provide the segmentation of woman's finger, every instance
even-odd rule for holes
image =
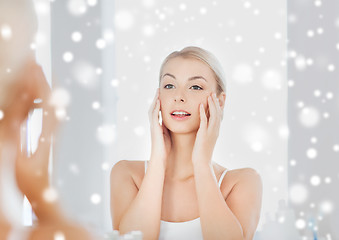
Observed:
[[[207,126],[207,116],[206,116],[203,104],[202,102],[199,107],[200,117],[200,126],[204,127],[205,129]]]
[[[159,87],[156,92],[155,96],[152,103],[151,104],[150,108],[149,109],[149,117],[151,121],[153,115],[154,109],[156,105],[156,102],[158,98],[159,94]]]
[[[210,95],[208,98],[208,102],[210,115],[208,125],[215,124],[215,121],[217,113],[216,107],[213,99]]]
[[[160,103],[160,102],[159,98],[158,100],[157,98],[156,103],[153,113],[153,122],[159,125],[160,125],[159,120]]]
[[[220,118],[221,118],[222,112],[219,101],[219,100],[214,94],[214,98],[216,106],[217,111]]]

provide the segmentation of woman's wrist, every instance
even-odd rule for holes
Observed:
[[[194,158],[192,159],[193,167],[194,171],[202,169],[211,168],[212,166],[212,162],[210,161],[206,161],[206,159],[195,158],[194,160]]]
[[[155,165],[164,169],[166,168],[166,159],[167,161],[166,157],[156,154],[153,154],[152,152],[150,159],[150,165],[151,163],[154,164],[155,162]]]

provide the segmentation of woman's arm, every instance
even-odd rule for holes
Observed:
[[[164,166],[161,161],[154,160],[152,156],[147,171],[139,190],[139,192],[128,170],[127,161],[120,161],[114,166],[111,172],[111,212],[113,224],[113,228],[120,231],[122,234],[134,230],[138,230],[142,231],[145,239],[158,239],[160,227],[162,197],[164,180]]]
[[[240,174],[241,176],[228,195],[226,200],[226,202],[219,189],[212,167],[204,164],[198,165],[194,165],[196,189],[201,222],[204,239],[211,239],[215,240],[219,239],[228,240],[249,240],[253,238],[260,216],[262,192],[262,183],[260,175],[255,170],[250,168],[242,169]]]
[[[113,228],[118,230],[123,233],[133,230],[138,230],[142,231],[144,235],[144,239],[158,239],[160,228],[161,210],[166,161],[171,148],[171,140],[169,132],[164,124],[160,125],[159,120],[160,104],[159,96],[160,92],[158,87],[156,94],[148,112],[151,128],[151,135],[152,143],[150,163],[139,190],[137,188],[128,169],[126,161],[121,161],[114,166],[111,172],[111,212],[113,224]]]
[[[262,182],[260,177],[255,170],[249,168],[241,170],[242,172],[241,176],[228,195],[226,202],[223,197],[217,184],[215,176],[212,167],[211,160],[213,151],[219,132],[222,113],[221,105],[222,107],[226,96],[222,93],[219,100],[214,92],[208,99],[208,104],[210,115],[208,119],[204,110],[204,106],[200,104],[200,126],[197,133],[192,155],[197,196],[203,235],[204,239],[243,240],[248,240],[252,238],[258,224],[261,207],[262,189]]]

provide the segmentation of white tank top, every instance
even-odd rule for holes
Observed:
[[[189,221],[181,222],[169,222],[161,220],[160,225],[160,227],[159,240],[174,240],[172,239],[179,240],[193,239],[196,240],[203,240],[203,238],[201,226],[200,221],[200,217],[197,218]],[[225,169],[221,176],[218,185],[220,189],[220,187],[223,179],[227,171],[227,169]],[[145,161],[145,172],[146,174],[147,166],[147,161]]]

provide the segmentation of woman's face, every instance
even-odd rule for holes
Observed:
[[[185,133],[195,131],[199,128],[200,121],[199,106],[202,102],[208,119],[209,116],[207,97],[216,92],[217,84],[213,72],[208,65],[197,59],[191,58],[176,57],[169,60],[165,65],[163,69],[160,85],[160,96],[162,119],[163,123],[170,131],[178,133]],[[180,118],[181,119],[175,118],[171,113],[175,110],[182,110],[187,112],[191,115],[184,119]]]

